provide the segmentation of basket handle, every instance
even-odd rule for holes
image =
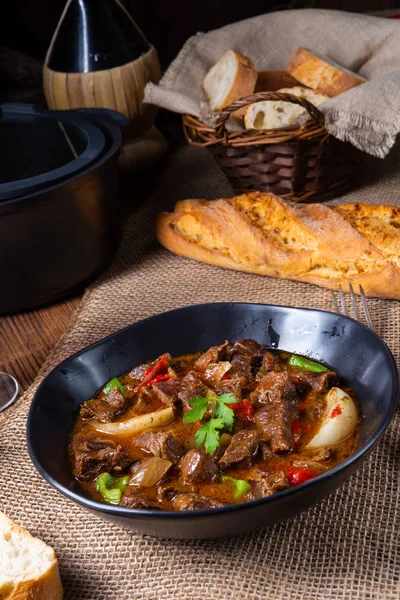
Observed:
[[[221,110],[220,115],[215,126],[217,137],[222,134],[226,123],[230,117],[232,113],[251,104],[267,100],[274,101],[283,101],[299,105],[307,111],[313,121],[315,121],[319,126],[324,127],[324,116],[319,109],[307,100],[288,93],[274,92],[260,92],[243,98],[231,104],[222,111]]]

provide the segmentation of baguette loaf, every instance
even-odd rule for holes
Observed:
[[[245,110],[244,119],[246,129],[270,129],[277,128],[299,123],[300,118],[306,117],[307,111],[301,106],[282,101],[264,101],[249,105]],[[297,97],[306,99],[316,106],[330,99],[327,95],[320,94],[311,89],[303,87],[297,86],[298,87],[278,89],[279,92],[291,94]]]
[[[197,200],[187,200],[177,203],[174,213],[160,213],[157,225],[157,237],[161,244],[176,254],[221,267],[258,274],[307,282],[337,290],[340,284],[347,291],[351,282],[356,289],[361,283],[367,295],[386,298],[400,298],[400,270],[389,256],[391,252],[395,253],[394,244],[384,252],[374,243],[379,233],[371,233],[368,237],[351,224],[349,219],[341,215],[341,207],[330,208],[322,204],[289,204],[272,194],[255,192],[231,198],[213,201]],[[374,214],[379,221],[379,227],[374,226],[374,231],[381,228],[395,229],[396,244],[400,243],[400,231],[380,218],[379,208]],[[379,207],[370,207],[372,212]]]
[[[366,80],[360,76],[342,67],[330,59],[326,57],[299,47],[288,63],[286,70],[294,77],[305,85],[327,96],[332,97],[344,92],[365,82]]]
[[[251,60],[238,52],[230,50],[213,66],[207,74],[202,85],[210,105],[213,110],[220,110],[237,100],[253,93],[257,79],[257,73]]]
[[[54,550],[43,542],[20,527],[0,512],[0,599],[9,600],[62,600],[63,591],[59,573],[57,560]]]

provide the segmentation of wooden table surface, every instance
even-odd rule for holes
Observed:
[[[60,302],[49,307],[15,315],[0,318],[0,370],[12,374],[18,381],[21,391],[26,390],[33,381],[37,373],[54,346],[67,329],[74,311],[80,306],[81,296]]]

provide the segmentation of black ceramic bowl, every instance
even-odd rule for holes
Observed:
[[[398,393],[398,376],[394,359],[383,341],[366,327],[349,318],[322,311],[285,307],[251,304],[214,303],[191,306],[156,315],[117,332],[67,359],[52,371],[41,384],[33,400],[28,420],[27,438],[30,455],[40,474],[59,491],[82,506],[107,519],[138,532],[162,537],[185,538],[209,538],[242,533],[280,522],[314,505],[342,485],[367,457],[387,428],[395,409]],[[174,355],[201,350],[228,340],[233,341],[242,338],[253,338],[269,347],[300,353],[329,365],[357,392],[362,413],[360,440],[358,450],[339,466],[304,484],[263,499],[229,507],[188,512],[148,511],[111,506],[91,500],[72,476],[67,455],[68,440],[80,404],[94,395],[97,390],[113,377],[122,375],[133,367],[167,351]]]

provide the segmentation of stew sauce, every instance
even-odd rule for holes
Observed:
[[[194,510],[240,503],[267,496],[303,483],[331,469],[349,456],[357,446],[359,419],[354,392],[340,384],[335,372],[301,357],[280,351],[270,351],[253,340],[239,340],[233,346],[227,342],[204,352],[174,358],[166,354],[112,381],[93,398],[82,405],[71,436],[69,450],[71,469],[85,490],[95,500],[132,508],[174,510]]]

